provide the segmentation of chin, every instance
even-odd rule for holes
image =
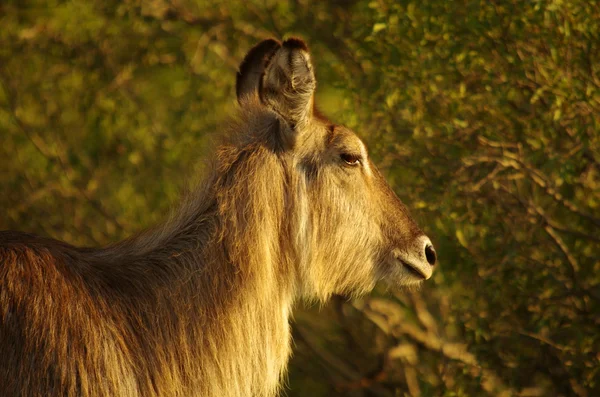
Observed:
[[[388,267],[387,271],[380,279],[380,283],[384,286],[387,291],[418,291],[426,280],[424,277],[420,277],[405,269],[403,267],[393,266],[392,268]]]
[[[424,280],[420,280],[418,281],[413,281],[404,283],[400,283],[397,287],[399,290],[408,291],[417,291],[421,289],[424,283]]]

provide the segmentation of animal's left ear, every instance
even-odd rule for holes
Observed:
[[[258,94],[259,86],[267,64],[272,56],[281,46],[279,41],[272,39],[266,39],[255,46],[249,51],[240,65],[236,80],[236,92],[238,101],[241,105],[248,98]]]

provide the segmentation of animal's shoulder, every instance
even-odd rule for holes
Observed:
[[[13,231],[0,231],[0,274],[5,276],[9,273],[14,272],[22,273],[42,268],[46,270],[62,268],[74,259],[75,257],[80,255],[80,250],[66,243],[49,238],[39,236],[29,233]]]

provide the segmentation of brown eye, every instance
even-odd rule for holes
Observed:
[[[352,166],[356,166],[360,164],[361,160],[361,156],[359,155],[347,153],[342,153],[341,155],[340,153],[340,158],[348,165]]]

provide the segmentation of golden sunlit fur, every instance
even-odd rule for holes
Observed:
[[[187,194],[167,223],[117,244],[101,249],[77,248],[64,243],[19,232],[0,232],[0,394],[6,396],[175,396],[231,397],[276,395],[290,354],[289,318],[294,302],[301,298],[326,300],[333,293],[358,294],[367,292],[382,278],[394,285],[413,285],[421,282],[390,255],[394,249],[409,253],[423,250],[415,241],[423,235],[366,155],[365,147],[355,134],[318,116],[313,109],[315,82],[306,45],[295,38],[281,44],[271,39],[260,44],[247,55],[238,75],[239,110],[233,118],[202,183]],[[347,152],[360,157],[360,163],[343,162]]]

